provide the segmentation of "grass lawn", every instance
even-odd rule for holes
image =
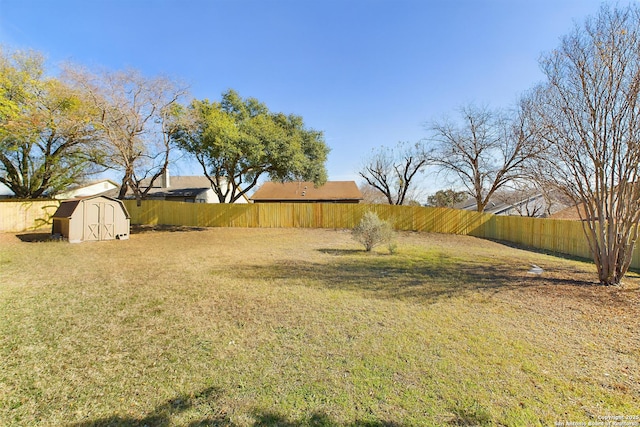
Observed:
[[[389,255],[383,247],[374,253],[363,252],[346,231],[275,229],[218,229],[166,231],[150,230],[132,235],[130,240],[95,243],[28,242],[28,237],[0,233],[0,424],[23,426],[277,426],[554,425],[561,422],[601,422],[617,416],[640,425],[640,278],[632,274],[621,288],[595,286],[595,268],[590,264],[521,250],[466,236],[409,233],[399,234],[397,252]],[[527,273],[533,262],[546,270],[540,277]]]

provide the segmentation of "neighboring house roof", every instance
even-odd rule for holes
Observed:
[[[166,177],[160,177],[154,181],[152,188],[187,188],[191,187],[196,188],[211,188],[210,182],[206,176],[172,176],[168,177],[168,173]],[[142,180],[141,185],[146,187],[149,183],[150,179]]]
[[[110,195],[115,190],[119,188],[119,185],[114,181],[106,179],[88,182],[71,187],[67,190],[53,197],[59,199],[65,199],[98,195]]]
[[[555,219],[577,220],[581,220],[580,215],[578,211],[579,209],[582,211],[583,217],[585,216],[584,207],[583,205],[579,206],[574,206],[568,207],[551,215],[550,218]]]
[[[204,176],[170,176],[168,172],[159,177],[154,181],[153,185],[147,194],[147,199],[173,200],[193,202],[218,203],[218,198],[212,189],[211,184],[208,178]],[[113,198],[119,197],[120,185],[109,179],[103,179],[72,187],[56,196],[57,199],[72,199],[78,197],[84,197],[96,195],[101,195]],[[140,184],[142,189],[146,188],[150,183],[150,179],[143,179]],[[234,203],[248,203],[248,198],[244,195]],[[124,198],[128,199],[135,198],[130,189]]]
[[[476,208],[476,203],[475,199],[469,198],[467,198],[467,199],[461,202],[454,204],[453,207],[454,209],[469,210],[475,210]]]
[[[553,213],[550,217],[554,219],[579,220],[587,220],[591,219],[584,202],[580,202],[576,204],[571,204],[567,203],[567,206],[563,209]],[[617,192],[618,187],[617,185],[611,190],[611,196],[616,195],[617,197],[621,197]],[[636,189],[634,188],[639,184],[635,183],[636,184],[629,183],[632,189]],[[593,220],[599,220],[597,212]]]
[[[312,182],[287,182],[283,183],[273,182],[266,182],[249,198],[255,202],[350,202],[357,203],[364,198],[354,181],[329,181],[319,187],[315,187]]]
[[[577,205],[569,206],[551,215],[550,218],[557,219],[576,220],[578,221],[583,220],[589,216],[586,211],[584,203],[580,203]]]
[[[203,176],[170,176],[168,172],[165,175],[161,176],[154,181],[153,186],[147,194],[147,198],[152,199],[177,200],[182,199],[186,201],[195,201],[196,198],[199,202],[214,203],[218,203],[218,198],[212,189],[211,183],[207,177]],[[247,197],[243,195],[234,203],[248,203]],[[141,181],[141,187],[144,188],[149,185],[150,179]],[[129,194],[128,197],[133,197]]]
[[[3,183],[0,183],[0,198],[7,197],[11,197],[15,195],[13,191]]]
[[[211,185],[208,179],[204,176],[171,176],[170,181],[168,186],[163,185],[164,181],[160,178],[155,181],[153,186],[149,191],[148,196],[159,197],[186,197],[184,198],[194,197],[201,193],[211,189]],[[149,183],[144,181],[140,184],[144,187]]]
[[[513,208],[513,204],[509,204],[504,202],[496,202],[490,201],[485,207],[484,212],[499,215]],[[458,203],[453,206],[456,209],[468,210],[475,211],[477,208],[477,203],[475,199],[470,198],[466,200]],[[523,201],[522,203],[527,201]]]
[[[555,198],[552,200],[547,200],[542,193],[538,193],[515,201],[511,203],[498,198],[490,200],[483,212],[498,215],[519,215],[541,217],[546,217],[549,212],[554,212],[565,207],[565,204]],[[466,210],[477,210],[476,200],[471,198],[454,205],[454,208]]]

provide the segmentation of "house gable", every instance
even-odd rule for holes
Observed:
[[[113,181],[105,178],[104,180],[94,181],[83,184],[70,188],[66,191],[60,193],[53,198],[58,199],[66,199],[99,195],[106,195],[111,193],[118,189],[119,185]]]

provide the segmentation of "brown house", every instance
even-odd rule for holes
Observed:
[[[265,182],[249,199],[256,203],[359,203],[363,198],[362,194],[354,181],[329,181],[319,187],[315,187],[312,182],[287,182],[283,183],[273,182]]]
[[[568,207],[551,215],[550,218],[553,219],[578,220],[578,222],[582,218],[586,218],[586,213],[584,205],[580,204],[581,205],[576,205]]]
[[[130,217],[122,201],[106,196],[91,196],[84,198],[71,199],[62,202],[52,217],[53,222],[52,234],[67,239],[71,244],[85,241],[96,241],[120,239],[128,239],[130,230]]]

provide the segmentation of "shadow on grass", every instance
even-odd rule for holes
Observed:
[[[523,261],[517,266],[508,260],[496,261],[460,259],[443,252],[431,253],[426,255],[406,256],[387,255],[351,250],[320,249],[321,252],[336,255],[335,261],[326,264],[296,261],[283,261],[265,266],[247,266],[238,276],[253,279],[263,278],[330,289],[352,291],[365,293],[371,297],[386,299],[407,299],[422,302],[431,303],[443,298],[449,298],[477,291],[499,292],[505,290],[527,287],[547,287],[565,285],[576,287],[591,287],[596,284],[584,273],[577,273],[568,267],[565,271],[558,267],[551,273],[546,271],[541,277],[527,273],[531,266]]]
[[[507,247],[540,254],[553,256],[553,257],[575,261],[591,265],[595,267],[593,258],[586,258],[574,255],[548,250],[549,249],[536,248],[512,242],[494,239],[485,239],[500,244]],[[640,276],[640,268],[632,268],[631,266],[625,276],[630,277]]]
[[[238,426],[219,407],[218,401],[223,395],[218,388],[212,387],[203,390],[195,395],[191,396],[181,395],[169,400],[142,417],[128,417],[114,416],[71,424],[67,427],[113,427],[117,426],[132,427],[162,427],[174,425],[174,417],[192,408],[196,407],[209,413],[218,414],[190,422],[187,426],[192,427],[200,426],[233,427]],[[323,412],[316,412],[297,420],[292,420],[285,416],[274,412],[264,411],[256,411],[252,414],[255,421],[250,425],[257,427],[277,426],[284,427],[312,426],[323,427],[335,426],[350,427],[401,427],[402,425],[394,422],[378,421],[357,421],[346,424],[337,422]]]
[[[188,226],[168,225],[164,225],[160,224],[158,225],[131,225],[130,230],[130,234],[141,234],[151,232],[184,232],[203,231],[208,229],[203,227]]]
[[[177,415],[195,406],[202,406],[207,405],[213,409],[221,394],[220,390],[214,387],[203,390],[194,395],[181,395],[169,400],[165,403],[157,407],[149,413],[142,417],[124,417],[116,415],[99,419],[70,424],[69,427],[96,427],[119,426],[135,427],[150,426],[168,426],[172,424],[172,418]],[[195,422],[189,425],[196,426],[226,426],[231,425],[225,416],[221,415],[213,417],[209,417]]]
[[[485,240],[493,242],[501,245],[507,247],[534,253],[552,256],[558,258],[581,262],[589,264],[593,264],[593,258],[586,258],[578,256],[550,250],[541,248],[537,248],[525,245],[519,243],[496,239],[485,238]]]
[[[23,242],[33,243],[36,242],[44,242],[55,241],[60,240],[53,238],[51,233],[45,233],[41,232],[39,233],[32,233],[18,234],[15,236]]]
[[[363,249],[318,249],[319,252],[326,254],[339,256],[343,255],[364,254],[367,252]]]
[[[364,421],[358,420],[352,423],[338,423],[326,414],[321,412],[315,412],[310,415],[298,420],[290,420],[286,417],[276,413],[265,412],[254,414],[256,422],[252,425],[256,427],[269,426],[294,427],[310,426],[327,427],[333,426],[350,427],[400,427],[403,425],[394,422],[380,421]]]

